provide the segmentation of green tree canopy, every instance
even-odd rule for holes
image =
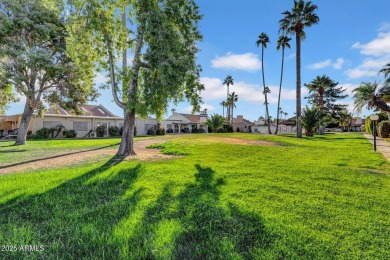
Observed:
[[[308,99],[308,103],[314,106],[319,108],[324,113],[329,115],[336,120],[338,120],[343,117],[346,112],[347,104],[342,104],[336,103],[339,101],[349,96],[345,93],[346,89],[341,86],[338,86],[338,82],[336,82],[326,75],[321,75],[323,76],[318,76],[309,83],[304,85],[309,89],[309,96],[305,97]]]
[[[18,93],[26,97],[26,103],[18,133],[16,144],[25,144],[28,126],[34,109],[44,113],[43,101],[52,104],[58,104],[79,114],[78,105],[96,97],[97,93],[92,84],[92,77],[86,77],[85,70],[81,70],[66,54],[66,43],[67,31],[65,27],[65,22],[58,10],[49,5],[49,1],[21,0],[2,0],[0,6],[0,46],[1,72],[0,79],[1,85],[10,85]]]
[[[98,63],[101,70],[109,71],[110,79],[107,83],[111,86],[113,97],[117,105],[124,109],[125,123],[121,145],[117,155],[127,155],[134,154],[132,134],[134,130],[135,115],[143,117],[153,114],[159,119],[164,115],[170,102],[176,104],[186,99],[191,103],[194,111],[199,111],[201,101],[200,92],[204,87],[199,80],[201,68],[196,63],[196,57],[198,50],[195,44],[203,38],[197,27],[201,17],[195,0],[186,0],[182,1],[170,0],[107,1],[103,2],[95,0],[88,1],[72,0],[73,10],[72,19],[74,26],[72,26],[73,49],[76,57],[85,44],[91,53],[82,57],[79,62],[88,63],[88,67]],[[128,55],[132,57],[130,62],[126,62]]]

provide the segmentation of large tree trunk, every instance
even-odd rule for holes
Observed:
[[[297,132],[296,137],[301,139],[302,135],[301,112],[301,43],[300,32],[296,32],[296,78],[297,76],[296,85],[296,118]]]
[[[135,115],[134,111],[130,112],[127,108],[124,111],[124,123],[122,137],[121,141],[120,146],[117,153],[118,156],[123,156],[136,155],[133,145],[134,139],[133,141],[134,133],[135,119]]]
[[[280,82],[278,98],[277,115],[277,122],[276,127],[275,134],[278,134],[279,118],[280,106],[281,92],[283,76],[284,64],[284,47],[282,47],[282,60],[281,71]]]
[[[136,112],[134,108],[130,111],[126,106],[124,109],[124,127],[121,142],[119,149],[117,153],[118,156],[130,156],[135,154],[133,146],[134,138],[135,116]],[[137,102],[135,95],[137,90],[138,84],[138,80],[141,63],[140,57],[143,44],[143,26],[139,25],[137,29],[138,33],[137,41],[135,46],[132,71],[132,75],[130,84],[130,88],[127,97],[127,102],[133,103]]]
[[[16,140],[15,145],[25,145],[26,143],[27,134],[30,121],[34,110],[30,103],[31,99],[27,99],[19,128],[18,129],[17,139]]]

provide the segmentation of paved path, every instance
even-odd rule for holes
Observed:
[[[388,142],[381,139],[383,138],[376,137],[377,151],[381,152],[384,156],[386,158],[390,161],[390,142]],[[374,137],[368,134],[364,134],[364,135],[373,145],[374,141]]]

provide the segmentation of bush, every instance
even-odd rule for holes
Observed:
[[[233,133],[234,131],[233,132],[233,127],[231,125],[227,125],[226,128],[226,132],[229,133]]]
[[[168,134],[169,134],[173,133],[173,129],[169,129],[165,132]]]
[[[106,127],[103,125],[101,125],[97,127],[96,130],[97,137],[104,137],[105,131],[106,131]]]
[[[220,128],[220,130],[219,128],[217,132],[220,133],[227,133],[227,129],[225,128]]]
[[[390,122],[388,121],[383,121],[379,123],[377,127],[378,136],[382,138],[389,138],[390,136]]]
[[[156,131],[156,135],[165,135],[165,129],[163,128],[158,128]]]
[[[184,128],[180,131],[183,133],[189,133],[190,132],[189,128]]]
[[[37,129],[36,133],[31,135],[31,139],[48,139],[50,134],[50,130],[47,128],[42,128],[38,130]]]
[[[147,130],[147,135],[156,135],[156,129],[153,127]]]
[[[372,121],[370,120],[370,116],[367,116],[365,122],[365,132],[372,135],[373,134],[372,129]]]
[[[110,126],[108,130],[110,136],[118,136],[120,135],[120,131],[118,127],[116,126]]]
[[[64,134],[65,138],[75,138],[77,136],[77,132],[75,130],[71,129],[69,130],[64,130],[63,132],[63,136]]]
[[[237,126],[236,132],[240,132],[240,128],[238,127]]]

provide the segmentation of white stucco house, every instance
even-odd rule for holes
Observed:
[[[35,111],[29,125],[28,130],[34,133],[38,130],[44,128],[51,128],[62,124],[67,130],[74,129],[77,133],[77,137],[83,137],[91,131],[96,131],[96,126],[105,125],[107,130],[110,126],[116,126],[119,128],[123,126],[124,122],[124,118],[116,115],[112,113],[102,105],[83,105],[79,107],[83,110],[83,115],[74,115],[59,106],[49,108],[45,113],[43,117],[39,117]],[[19,127],[22,116],[22,114],[17,114],[13,115],[0,115],[0,131],[7,131],[15,129]],[[157,125],[157,119],[150,118],[142,119],[137,118],[135,125],[137,129],[137,135],[141,136],[147,134],[147,130]],[[106,129],[104,136],[109,136],[108,132]]]
[[[180,133],[191,132],[195,129],[203,129],[206,133],[208,132],[208,128],[206,124],[205,124],[207,120],[207,112],[205,111],[200,113],[200,115],[195,115],[178,113],[174,113],[166,119],[163,122],[163,126],[168,134],[170,132],[175,133]]]

